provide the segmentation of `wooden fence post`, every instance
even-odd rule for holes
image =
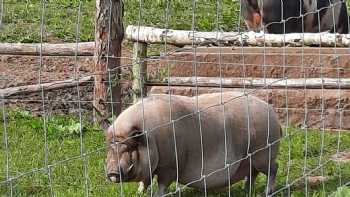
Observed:
[[[101,121],[101,118],[107,118],[113,115],[117,116],[121,111],[121,88],[118,81],[119,81],[121,49],[121,45],[124,37],[123,18],[123,4],[122,0],[96,0],[95,42],[94,59],[95,62],[94,67],[95,80],[94,89],[94,101],[93,99],[95,121]],[[97,116],[96,109],[102,116],[102,117]]]
[[[147,78],[147,61],[145,61],[145,59],[147,55],[147,44],[142,42],[134,42],[133,47],[133,61],[132,65],[133,79],[132,89],[133,91],[133,100],[134,104],[139,98],[147,95],[147,91],[145,83]]]

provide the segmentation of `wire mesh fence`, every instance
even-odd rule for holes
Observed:
[[[200,1],[124,1],[124,22],[132,31],[127,30],[120,57],[112,55],[114,48],[108,44],[103,57],[107,62],[122,61],[120,66],[106,69],[106,73],[95,72],[92,48],[81,56],[82,41],[92,41],[94,33],[95,7],[106,2],[114,6],[116,1],[41,1],[10,1],[1,1],[0,26],[2,42],[38,42],[35,53],[2,53],[1,68],[1,112],[3,123],[0,130],[3,139],[0,148],[0,194],[6,196],[174,196],[309,196],[348,195],[350,181],[349,154],[350,133],[349,114],[350,82],[348,47],[349,20],[345,0],[292,1],[252,0],[230,1],[222,0]],[[99,75],[106,87],[106,100],[102,102],[107,108],[110,127],[104,133],[99,124],[94,123],[94,81]],[[69,55],[48,52],[46,43],[68,42],[72,42]],[[109,22],[103,26],[107,33],[106,40],[112,40],[113,8],[106,11]],[[116,105],[122,104],[123,111],[117,119],[112,115]],[[121,97],[115,100],[114,86],[122,87]]]

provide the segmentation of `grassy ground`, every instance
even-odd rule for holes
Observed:
[[[47,0],[44,6],[41,4],[42,0],[4,0],[4,11],[3,26],[0,30],[0,42],[40,42],[41,37],[40,28],[42,15],[44,18],[44,26],[43,41],[57,41],[74,42],[77,38],[76,34],[78,17],[79,15],[79,34],[78,39],[81,41],[90,41],[94,40],[95,0]],[[225,31],[237,31],[239,27],[244,28],[243,22],[239,20],[239,1],[225,0],[197,0],[194,7],[193,2],[189,0],[185,1],[182,0],[170,1],[167,6],[166,1],[154,0],[144,0],[142,5],[139,0],[128,0],[123,2],[125,8],[124,21],[125,27],[130,24],[134,24],[148,25],[160,27],[167,27],[177,29],[190,29],[194,26],[196,30],[211,31],[218,29]]]
[[[59,40],[73,43],[76,39],[77,20],[78,14],[80,19],[79,28],[80,26],[79,41],[93,41],[94,35],[95,0],[85,0],[81,1],[75,0],[61,0],[47,1],[44,11],[40,0],[5,0],[4,25],[0,32],[0,42],[40,42],[40,33],[41,17],[44,16],[45,31],[43,39],[46,41]],[[124,3],[125,10],[124,21],[126,26],[130,24],[138,24],[164,27],[168,24],[169,28],[184,29],[191,29],[192,25],[192,16],[195,12],[195,27],[199,30],[216,30],[216,0],[203,0],[197,1],[195,9],[193,9],[192,1],[170,1],[167,12],[165,1],[153,0],[145,0],[141,6],[138,0],[128,0]],[[238,3],[231,0],[222,0],[219,11],[219,25],[222,30],[231,30],[237,26],[239,9]],[[80,11],[79,10],[79,1],[80,3]],[[138,15],[141,14],[141,19]],[[165,19],[168,15],[168,20]]]
[[[11,177],[22,176],[14,181],[12,187],[14,196],[47,196],[51,193],[49,185],[52,184],[53,192],[58,196],[83,196],[87,192],[92,196],[116,196],[121,190],[120,185],[114,185],[106,181],[104,166],[105,153],[103,132],[97,127],[84,120],[83,134],[80,138],[80,124],[76,117],[64,117],[56,116],[45,120],[47,132],[48,152],[47,162],[51,165],[51,177],[47,176],[45,165],[45,138],[42,119],[23,111],[9,111],[7,119],[8,149],[5,148],[2,138],[5,130],[4,125],[0,123],[0,196],[10,195],[11,187],[2,184],[9,172]],[[79,41],[92,41],[94,36],[94,28],[95,0],[48,0],[43,13],[41,0],[5,0],[4,23],[0,30],[0,42],[40,42],[41,37],[40,30],[41,17],[44,16],[44,41],[71,42],[76,40],[77,19],[79,15]],[[171,1],[168,14],[169,18],[165,19],[165,1],[153,0],[146,0],[142,6],[141,20],[139,20],[140,2],[136,0],[125,0],[125,26],[129,24],[139,24],[180,29],[192,29],[192,15],[195,11],[195,26],[197,30],[205,30],[209,31],[217,29],[215,0],[198,0],[194,11],[192,1]],[[314,170],[318,165],[321,142],[321,136],[319,131],[309,131],[308,136],[308,150],[304,150],[305,140],[305,133],[301,130],[291,128],[292,138],[283,138],[279,159],[278,188],[285,186],[288,172],[288,161],[290,161],[289,183],[303,176],[304,158],[307,154],[307,170]],[[350,181],[350,164],[343,164],[339,166],[333,162],[328,162],[324,167],[323,174],[329,178],[324,185],[324,191],[328,194],[336,190],[340,184],[339,174],[343,183]],[[219,17],[219,28],[226,31],[235,30],[238,26],[238,4],[229,0],[221,0],[221,5]],[[336,152],[338,135],[326,133],[324,142],[323,161],[328,160],[330,156]],[[291,186],[292,196],[305,196],[305,187],[303,181],[299,181]],[[137,184],[123,184],[123,191],[125,196],[134,196],[137,188]],[[349,150],[350,134],[343,133],[341,137],[340,150]],[[310,196],[322,196],[323,186],[319,184],[308,189]],[[242,191],[243,183],[239,183],[232,186],[232,193],[236,196],[245,196]],[[265,177],[259,176],[255,192],[260,195],[264,189]],[[202,196],[200,192],[190,189],[186,189],[183,196]],[[81,148],[82,144],[87,154],[86,159],[81,159]],[[225,192],[216,194],[211,192],[208,196],[228,196]],[[320,175],[321,171],[314,171],[312,175]],[[80,13],[78,11],[80,1]],[[7,160],[9,165],[7,170]]]
[[[121,185],[112,184],[106,180],[104,166],[105,156],[103,132],[99,128],[83,120],[83,135],[80,139],[79,121],[76,117],[58,116],[52,117],[46,120],[48,151],[47,163],[52,165],[50,180],[45,170],[45,140],[43,128],[43,119],[39,117],[34,117],[28,112],[17,110],[6,113],[7,124],[6,128],[8,140],[7,150],[2,142],[0,148],[0,196],[6,196],[10,194],[10,186],[2,184],[6,179],[7,155],[9,164],[9,172],[11,177],[22,176],[12,182],[13,196],[50,196],[50,183],[52,187],[52,192],[59,196],[83,196],[87,192],[92,196],[116,196],[121,190]],[[301,180],[294,183],[291,188],[292,196],[305,196],[305,186],[302,178],[305,154],[307,154],[307,172],[313,171],[318,165],[319,157],[321,153],[321,138],[320,131],[308,131],[308,147],[305,151],[305,131],[296,129],[288,129],[292,137],[283,139],[278,161],[280,167],[278,174],[278,188],[285,186],[288,172],[288,161],[290,161],[289,178],[290,183],[298,179]],[[324,184],[324,190],[322,183],[308,188],[309,196],[322,196],[323,190],[327,195],[337,190],[339,185],[350,181],[350,164],[346,163],[339,165],[332,161],[324,165],[323,172],[328,179]],[[325,133],[322,163],[328,160],[332,154],[336,153],[338,134]],[[123,185],[123,192],[125,196],[136,196],[137,184],[131,183]],[[340,151],[349,150],[350,138],[350,133],[341,133]],[[265,186],[265,176],[258,176],[255,194],[262,194]],[[234,196],[244,196],[243,188],[243,181],[232,186],[231,190]],[[202,196],[202,194],[192,189],[185,189],[182,196]],[[80,155],[81,141],[87,154],[84,161]],[[227,196],[226,192],[209,193],[209,196]],[[0,136],[4,136],[4,126],[0,123]],[[316,170],[310,174],[316,176],[321,175],[321,170]],[[349,190],[344,190],[343,193],[349,194]],[[283,196],[282,193],[276,196]]]

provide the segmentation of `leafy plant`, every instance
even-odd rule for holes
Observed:
[[[331,195],[329,196],[336,197],[346,197],[350,196],[350,188],[345,186],[341,187],[339,187],[336,192],[335,192]]]

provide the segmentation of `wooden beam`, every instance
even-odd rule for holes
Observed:
[[[147,55],[147,45],[146,43],[134,42],[133,49],[133,61],[132,65],[133,65],[132,69],[133,75],[133,82],[132,86],[133,94],[133,102],[136,103],[139,98],[145,96],[147,92],[146,85],[145,87],[145,83],[147,76],[147,63],[145,59]]]
[[[331,47],[337,46],[338,47],[350,47],[350,35],[346,34],[320,33],[306,33],[302,34],[298,33],[282,34],[268,34],[249,32],[244,32],[240,33],[236,32],[195,32],[184,30],[179,30],[165,29],[142,26],[134,26],[130,25],[126,29],[125,35],[128,40],[136,42],[136,41],[148,43],[164,43],[167,38],[167,43],[180,46],[191,45],[194,37],[194,44],[199,45],[214,45],[221,44],[229,46],[236,45],[254,46],[279,47],[286,45],[287,46],[302,46],[304,39],[304,46],[314,46]],[[74,56],[76,52],[78,56],[90,56],[94,54],[95,42],[83,42],[79,43],[66,43],[58,44],[42,43],[42,55],[47,56]],[[30,44],[26,43],[0,43],[0,55],[39,55],[41,44],[37,43]],[[108,37],[105,33],[104,37]],[[107,28],[108,24],[104,27]]]
[[[124,37],[123,18],[123,4],[122,0],[96,0],[96,10],[95,33],[95,44],[94,61],[95,61],[94,68],[95,80],[94,93],[94,99],[93,103],[95,110],[94,116],[96,121],[100,122],[103,118],[109,117],[113,115],[117,116],[121,111],[121,88],[119,84],[119,77],[121,61],[120,62],[121,52],[121,45]],[[103,117],[97,116],[101,113]],[[95,113],[97,109],[100,113]]]
[[[207,87],[220,87],[220,83],[222,87],[233,88],[240,88],[244,87],[251,88],[261,87],[272,88],[298,88],[298,89],[306,87],[308,89],[319,89],[323,87],[325,89],[338,89],[339,87],[342,89],[350,89],[350,79],[346,78],[339,79],[335,78],[309,78],[305,79],[301,78],[294,79],[272,78],[222,78],[222,79],[215,77],[172,77],[167,79],[166,78],[167,83],[159,82],[147,82],[147,85],[168,85],[169,81],[171,86],[194,86]]]
[[[74,55],[82,56],[92,56],[94,52],[94,42],[82,42],[80,43],[73,43],[55,44],[43,43],[42,45],[39,43],[34,43],[30,44],[26,43],[0,43],[0,55],[31,55],[36,56],[40,55],[40,49],[42,46],[42,56],[76,56]]]
[[[91,76],[88,76],[80,78],[78,80],[72,79],[60,81],[56,81],[48,83],[37,84],[31,85],[22,86],[6,88],[4,89],[0,89],[0,98],[5,98],[18,94],[31,93],[41,91],[43,88],[45,91],[49,90],[58,89],[62,89],[70,87],[73,87],[77,85],[82,85],[92,81],[93,77]]]
[[[166,38],[168,44],[179,45],[181,46],[186,45],[192,45],[192,43],[199,45],[218,45],[218,44],[230,46],[235,45],[239,46],[243,45],[248,46],[272,46],[276,47],[289,46],[311,46],[334,47],[335,45],[339,47],[350,47],[350,35],[346,34],[322,33],[307,33],[273,34],[269,34],[250,32],[194,32],[190,30],[181,30],[165,29],[143,26],[131,26],[133,25],[127,27],[126,32],[126,37],[128,40],[149,43],[164,43]]]

